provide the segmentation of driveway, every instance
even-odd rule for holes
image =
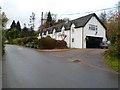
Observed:
[[[3,59],[3,87],[6,88],[117,88],[118,86],[118,74],[115,72],[109,69],[103,62],[103,61],[101,53],[105,51],[101,49],[77,49],[60,52],[46,52],[33,49],[31,49],[19,46],[11,45],[6,45],[6,53]],[[73,61],[77,59],[81,62],[77,62],[79,63],[73,62]]]
[[[103,55],[103,53],[107,50],[105,49],[70,49],[72,50],[68,50],[64,51],[65,50],[61,51],[62,50],[54,52],[53,52],[48,53],[54,56],[54,57],[63,58],[61,59],[66,60],[72,62],[73,62],[77,60],[79,61],[76,63],[80,64],[84,64],[84,65],[100,69],[105,70],[111,72],[118,73],[116,72],[115,72],[108,67],[108,66],[104,64]]]

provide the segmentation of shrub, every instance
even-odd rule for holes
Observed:
[[[108,50],[108,54],[111,56],[116,56],[114,57],[119,56],[119,53],[118,48],[116,44],[112,44],[114,45],[109,46]]]
[[[21,43],[21,38],[17,38],[13,40],[13,44],[17,44],[20,45]]]
[[[51,38],[50,36],[49,36],[45,38],[41,38],[39,43],[40,45],[40,49],[54,49],[56,46],[56,40]]]
[[[20,44],[25,45],[29,42],[33,42],[33,40],[38,39],[36,37],[32,36],[28,37],[26,37],[22,38],[21,42],[23,43]]]
[[[56,48],[67,48],[67,44],[66,41],[62,40],[57,40]]]

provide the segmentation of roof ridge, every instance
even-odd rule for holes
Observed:
[[[88,14],[75,19],[71,20],[71,21],[79,19],[86,17],[95,15],[95,13],[90,13],[92,14]]]

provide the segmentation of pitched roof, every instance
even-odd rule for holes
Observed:
[[[94,13],[87,15],[73,20],[66,22],[61,23],[46,29],[47,30],[51,30],[49,31],[51,34],[54,28],[56,29],[56,32],[60,32],[63,25],[65,28],[65,30],[69,30],[71,25],[74,24],[75,26],[75,28],[84,27],[91,18],[91,17],[95,16],[97,19],[106,30],[106,28],[104,24],[103,24],[95,13]]]
[[[84,27],[90,19],[93,15],[94,17],[94,14],[90,14],[85,16],[72,20],[72,24],[73,22],[76,28],[79,27]]]

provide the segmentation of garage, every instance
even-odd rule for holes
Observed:
[[[86,36],[86,48],[100,48],[100,43],[101,43],[103,38],[102,37],[98,37]]]

